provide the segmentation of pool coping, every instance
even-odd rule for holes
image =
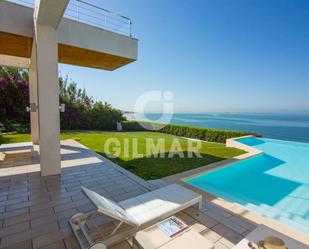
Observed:
[[[295,239],[309,246],[309,237],[304,234],[286,226],[270,218],[265,217],[255,212],[251,211],[240,205],[226,200],[210,193],[204,190],[202,190],[186,183],[186,180],[196,177],[210,171],[229,166],[234,163],[248,159],[264,153],[263,151],[257,149],[247,145],[241,143],[236,140],[243,138],[255,137],[252,135],[248,135],[246,136],[239,137],[228,139],[226,141],[226,146],[235,148],[243,150],[247,152],[241,155],[218,162],[214,163],[191,170],[183,172],[170,176],[164,178],[166,181],[175,183],[176,182],[196,192],[200,193],[203,197],[207,199],[214,204],[236,215],[253,222],[257,224],[263,224],[286,235]]]
[[[255,148],[248,146],[237,141],[236,140],[241,138],[245,138],[254,137],[253,135],[249,135],[245,136],[228,139],[226,141],[226,145],[227,147],[236,148],[241,150],[246,151],[246,153],[227,159],[217,162],[213,163],[194,169],[182,172],[169,176],[163,178],[164,180],[171,181],[176,181],[180,179],[183,181],[188,180],[186,179],[192,178],[210,171],[224,167],[226,167],[233,163],[247,159],[264,153],[264,152]]]

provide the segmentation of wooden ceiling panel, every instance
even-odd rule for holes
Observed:
[[[103,69],[111,71],[123,66],[129,63],[135,61],[132,59],[105,53],[82,48],[72,46],[63,44],[58,44],[58,57],[59,63],[69,64],[73,65],[96,68]],[[31,37],[27,37],[4,32],[0,32],[0,54],[22,57],[30,58],[33,39]]]
[[[129,63],[134,61],[133,59],[127,58],[122,57],[104,53],[76,47],[63,44],[59,44],[58,47],[59,62],[62,63],[75,65],[103,69],[112,71],[116,69]]]
[[[31,54],[32,42],[32,38],[30,37],[22,36],[4,32],[0,32],[0,54],[22,57],[30,58]]]

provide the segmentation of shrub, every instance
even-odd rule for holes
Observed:
[[[88,96],[85,90],[78,88],[76,83],[72,81],[69,81],[68,76],[64,78],[60,76],[59,81],[60,94],[59,98],[60,102],[65,104],[65,112],[60,114],[60,123],[61,129],[67,130],[82,129],[87,130],[91,129],[102,130],[116,130],[116,123],[124,120],[121,111],[106,103],[99,102],[95,102],[92,98]],[[24,132],[30,130],[30,113],[26,111],[26,107],[29,106],[29,94],[28,71],[24,70],[7,67],[0,67],[0,123],[4,126],[6,131],[15,131]]]
[[[122,127],[123,131],[143,131],[142,127],[140,126],[138,122],[134,121],[124,121],[126,122],[122,122]]]
[[[252,133],[235,131],[210,129],[191,126],[176,125],[172,124],[168,124],[158,131],[163,133],[170,134],[183,137],[198,139],[203,140],[210,142],[225,143],[227,139],[235,137],[243,136],[251,134],[256,135]],[[122,122],[123,131],[145,131],[146,129],[141,126],[138,121],[126,121]],[[146,124],[148,122],[141,122]]]
[[[160,124],[152,122],[148,122],[138,121],[140,122],[132,121],[125,121],[123,122],[122,123],[122,127],[124,131],[148,131],[157,130],[156,127],[157,125],[161,125]],[[149,129],[146,128],[149,127]]]
[[[100,102],[96,102],[90,111],[91,123],[91,128],[93,129],[106,130],[115,130],[116,128],[116,123],[119,122],[124,121],[124,119],[121,111],[113,108],[110,104]]]
[[[121,111],[112,107],[110,104],[99,101],[95,101],[87,95],[86,91],[78,88],[76,83],[72,81],[69,82],[68,77],[59,77],[60,93],[60,103],[64,103],[66,105],[64,113],[61,113],[61,129],[72,130],[76,129],[81,130],[116,130],[116,123],[118,122],[125,121]]]
[[[28,76],[26,71],[24,70],[12,68],[0,67],[0,121],[6,129],[19,131],[23,131],[29,129],[30,118],[30,114],[26,110],[27,106],[29,106],[29,91]]]

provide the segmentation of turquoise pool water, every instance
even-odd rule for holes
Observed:
[[[201,189],[232,202],[239,204],[251,210],[273,219],[283,224],[309,235],[309,144],[294,142],[262,138],[245,138],[237,140],[242,143],[254,147],[263,151],[264,153],[249,159],[235,163],[223,168],[206,173],[194,178],[187,180],[187,183]]]

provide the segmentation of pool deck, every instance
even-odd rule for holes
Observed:
[[[38,160],[37,156],[32,158],[28,156],[0,161],[0,235],[1,239],[0,248],[35,249],[52,249],[56,248],[63,249],[69,249],[78,248],[75,240],[68,225],[68,220],[74,213],[91,211],[93,207],[80,191],[80,186],[84,185],[116,201],[120,201],[152,190],[163,185],[165,181],[160,181],[155,184],[151,184],[138,177],[105,158],[88,149],[74,140],[61,141],[62,175],[58,176],[40,177]],[[247,234],[259,225],[240,215],[227,210],[231,207],[224,208],[211,199],[207,201],[205,197],[202,211],[190,207],[177,215],[201,234],[215,243],[215,249],[226,249],[231,248]],[[115,226],[114,221],[107,219],[100,219],[102,233],[109,231]],[[115,249],[130,249],[132,245],[130,240],[119,243],[111,248]]]
[[[23,157],[19,159],[0,161],[0,235],[1,239],[0,248],[13,249],[13,248],[34,249],[40,248],[49,249],[53,248],[66,249],[78,248],[75,240],[68,225],[68,218],[75,213],[93,210],[93,207],[80,191],[80,186],[84,185],[116,201],[123,200],[146,192],[158,187],[162,184],[150,184],[105,158],[88,149],[74,140],[67,140],[61,142],[62,176],[40,177],[38,158]],[[202,212],[191,207],[177,215],[181,218],[204,236],[215,243],[217,249],[225,249],[230,248],[239,241],[249,232],[253,230],[257,225],[227,211],[204,199]],[[114,246],[113,249],[131,249],[131,241],[125,241]],[[113,221],[105,219],[102,224],[104,231],[112,229],[114,225]]]

